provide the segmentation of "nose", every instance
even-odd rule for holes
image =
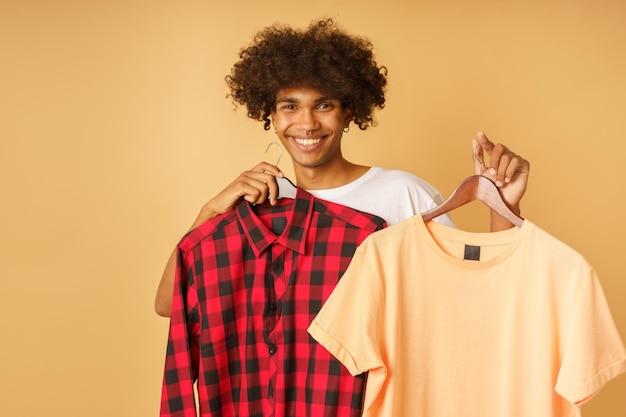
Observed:
[[[308,132],[316,129],[320,126],[314,112],[308,109],[300,112],[297,122],[297,129]]]

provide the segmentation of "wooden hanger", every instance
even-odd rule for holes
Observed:
[[[467,178],[461,182],[447,199],[437,207],[422,213],[422,220],[428,221],[433,219],[452,210],[475,200],[479,200],[495,211],[517,227],[520,227],[525,220],[513,212],[504,201],[497,186],[494,182],[482,175],[482,168],[483,164],[476,154],[476,149],[478,145],[475,149],[474,155],[481,165],[481,173]]]
[[[295,198],[296,192],[296,185],[291,182],[287,177],[275,177],[278,187],[278,198]],[[272,145],[277,145],[279,150],[279,156],[277,160],[275,165],[277,166],[282,156],[282,149],[278,142],[271,142],[266,149],[265,154]]]

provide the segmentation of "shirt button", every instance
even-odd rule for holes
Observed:
[[[277,347],[275,346],[271,346],[270,345],[269,350],[270,355],[274,355],[276,353],[277,349]]]
[[[272,303],[269,307],[271,308],[269,309],[273,311],[277,310],[277,305]]]

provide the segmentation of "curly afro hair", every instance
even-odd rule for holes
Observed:
[[[240,60],[236,62],[226,80],[231,92],[230,96],[235,104],[246,105],[248,117],[264,122],[264,130],[270,129],[270,114],[275,107],[276,95],[280,89],[298,87],[314,88],[329,96],[340,100],[344,107],[351,107],[353,112],[353,121],[363,130],[376,124],[372,114],[376,108],[384,108],[387,70],[384,66],[378,67],[373,55],[371,42],[360,37],[349,35],[334,26],[332,18],[311,23],[307,30],[299,31],[287,26],[279,25],[270,26],[257,33],[251,44],[240,51]]]

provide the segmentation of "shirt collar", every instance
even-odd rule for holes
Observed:
[[[297,188],[296,195],[291,204],[291,208],[286,211],[287,223],[281,235],[277,235],[270,229],[263,224],[254,211],[251,204],[244,200],[237,207],[237,215],[243,231],[255,253],[257,257],[270,245],[275,242],[279,243],[301,254],[305,253],[306,242],[307,236],[312,219],[314,204],[314,198],[311,194],[300,188]]]

